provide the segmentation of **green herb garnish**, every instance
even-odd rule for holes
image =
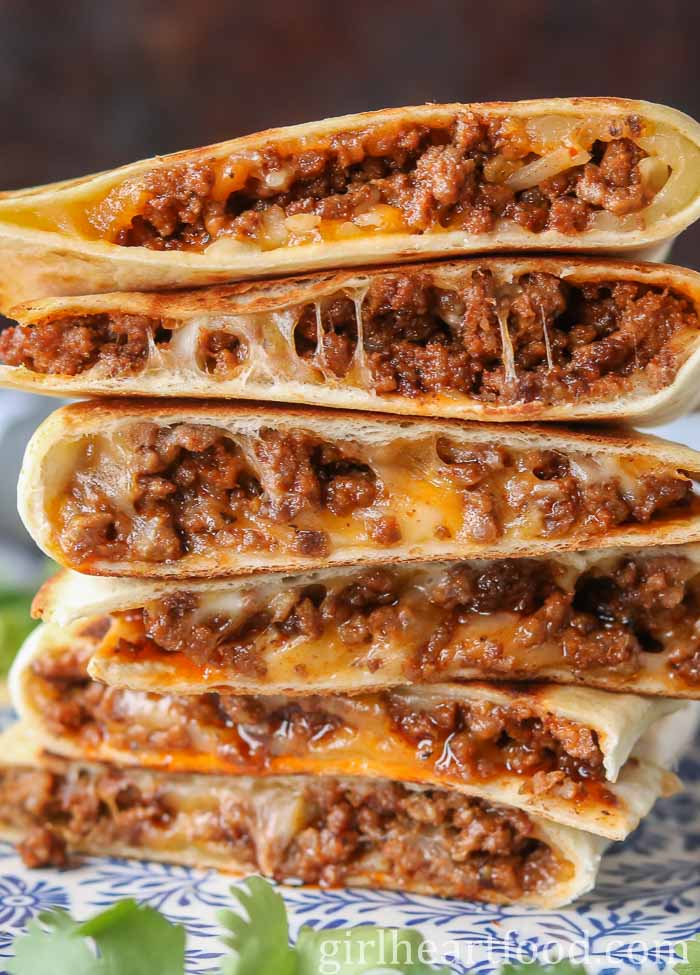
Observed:
[[[295,945],[290,947],[287,914],[283,899],[266,880],[253,876],[231,892],[246,915],[222,909],[218,915],[225,932],[221,939],[231,952],[222,958],[214,975],[351,975],[363,975],[373,970],[402,975],[450,975],[451,969],[433,967],[426,958],[428,946],[417,930],[379,928],[367,926],[318,931],[303,926]],[[169,921],[155,909],[137,904],[134,900],[123,900],[85,922],[76,922],[63,910],[42,912],[14,942],[15,957],[7,962],[8,975],[184,975],[186,934],[184,926]],[[566,960],[545,967],[536,961],[502,967],[500,975],[586,975],[585,967]],[[677,975],[700,975],[700,936],[675,948],[677,954],[684,959],[674,970]]]
[[[186,932],[181,925],[171,923],[153,908],[138,905],[134,900],[123,900],[85,922],[75,922],[67,912],[59,910],[43,912],[28,925],[27,933],[14,941],[15,957],[8,962],[7,970],[10,975],[128,975],[183,975]]]
[[[684,960],[680,963],[676,964],[674,971],[679,975],[700,975],[700,935],[696,935],[693,939],[682,943],[676,946],[675,953]]]
[[[38,623],[30,617],[30,610],[32,599],[31,593],[6,587],[0,587],[0,679],[6,676],[21,645]]]
[[[235,953],[221,962],[221,975],[298,975],[298,957],[294,949],[289,946],[289,934],[286,908],[282,897],[262,877],[249,877],[241,888],[232,888],[231,892],[246,912],[247,919],[239,914],[229,910],[218,911],[218,919],[228,933],[222,940]]]
[[[289,932],[286,908],[282,897],[261,877],[247,879],[243,889],[232,888],[232,893],[246,912],[247,920],[232,911],[219,911],[219,920],[233,934],[223,939],[235,956],[222,960],[221,975],[316,975],[320,972],[332,972],[336,975],[356,975],[381,968],[387,972],[395,971],[407,975],[451,975],[446,968],[438,970],[423,961],[424,940],[417,930],[385,929],[367,926],[317,931],[307,927],[301,928],[295,947],[289,947]]]

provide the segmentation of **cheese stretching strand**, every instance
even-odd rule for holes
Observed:
[[[119,294],[35,302],[11,311],[20,324],[0,334],[0,381],[18,387],[65,394],[122,394],[261,399],[411,414],[500,420],[613,418],[623,414],[645,420],[673,415],[690,405],[697,393],[690,379],[692,363],[700,354],[700,276],[679,268],[577,259],[535,257],[486,259],[352,273],[346,271],[280,282],[166,294]]]

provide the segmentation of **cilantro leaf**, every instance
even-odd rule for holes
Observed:
[[[6,675],[21,645],[37,624],[30,616],[31,594],[27,594],[13,590],[0,589],[0,677]]]
[[[150,975],[183,975],[186,933],[184,927],[169,921],[154,908],[138,904],[132,900],[123,900],[82,924],[79,929],[80,936],[93,938],[100,952],[102,965],[100,975]]]
[[[231,892],[243,908],[248,917],[226,910],[218,912],[220,923],[231,933],[222,939],[235,955],[221,960],[220,975],[317,975],[332,961],[338,975],[361,975],[380,966],[388,972],[395,971],[407,975],[450,975],[447,969],[436,970],[426,963],[427,949],[418,931],[383,929],[366,926],[350,929],[316,931],[307,927],[301,928],[295,948],[289,946],[289,928],[284,900],[267,881],[260,877],[251,877],[239,888],[232,888]]]
[[[673,970],[678,975],[700,975],[700,936],[696,935],[693,939],[679,944],[675,948],[675,953],[684,960],[677,964]]]
[[[435,969],[428,962],[429,957],[428,946],[418,931],[405,929],[388,929],[365,926],[350,929],[322,930],[316,931],[306,927],[301,929],[296,945],[300,965],[298,975],[317,975],[332,963],[336,975],[361,975],[367,971],[398,972],[404,975],[451,975],[447,968]]]
[[[28,925],[27,933],[14,942],[15,957],[6,964],[9,975],[124,975],[184,975],[185,933],[184,927],[170,922],[153,908],[138,905],[134,900],[123,900],[85,922],[76,922],[64,911],[57,910],[42,913]]]
[[[289,931],[286,909],[283,899],[270,884],[261,877],[254,876],[247,879],[240,888],[232,887],[231,892],[246,913],[247,918],[229,910],[220,910],[217,915],[221,924],[230,933],[221,939],[236,955],[221,960],[220,975],[298,975],[298,957],[294,949],[289,946]]]
[[[88,943],[76,934],[80,924],[72,920],[66,911],[56,910],[42,913],[28,924],[26,933],[14,941],[14,957],[7,962],[6,968],[9,975],[43,975],[48,972],[54,975],[94,975],[99,971],[98,962]]]

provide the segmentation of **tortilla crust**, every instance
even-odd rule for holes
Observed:
[[[532,815],[536,833],[571,868],[549,889],[527,895],[518,903],[546,909],[551,909],[562,906],[591,890],[595,882],[602,854],[609,841],[581,830],[556,824]],[[115,845],[107,849],[86,844],[74,851],[90,855],[128,857],[179,864],[200,868],[211,868],[237,876],[249,874],[249,867],[232,857],[206,857],[185,848],[174,853],[155,850],[145,845],[133,846]],[[17,723],[0,735],[0,748],[3,756],[0,767],[38,767],[58,771],[65,766],[65,761],[46,752],[28,726]],[[167,783],[175,777],[180,782],[184,781],[194,797],[213,788],[227,788],[232,778],[180,773],[146,772],[148,778]],[[382,877],[358,874],[352,878],[351,886],[372,888],[382,885]],[[22,831],[3,822],[0,817],[0,838],[15,843],[22,839]],[[276,778],[273,784],[285,791],[304,787],[304,777]],[[252,794],[259,786],[255,779],[239,776],[235,781],[235,787],[241,794]],[[413,888],[411,892],[435,896],[443,896],[437,887],[420,885]],[[104,767],[79,760],[75,763],[89,771]]]
[[[36,229],[22,222],[22,211],[35,211],[58,201],[83,210],[119,183],[159,167],[225,156],[235,151],[258,152],[288,139],[301,140],[309,150],[331,134],[375,123],[418,123],[451,117],[457,111],[474,110],[488,120],[504,117],[581,116],[595,118],[623,113],[637,115],[649,123],[666,125],[696,148],[700,146],[700,125],[681,111],[647,102],[615,98],[561,98],[465,105],[425,105],[362,113],[258,133],[212,146],[149,159],[98,174],[19,191],[0,193],[0,312],[28,298],[134,289],[151,290],[173,287],[193,287],[255,277],[271,277],[331,267],[353,267],[390,261],[394,263],[474,252],[544,250],[622,253],[658,259],[659,249],[700,216],[700,193],[675,213],[654,219],[649,226],[629,231],[593,230],[569,236],[553,230],[535,234],[515,225],[499,228],[487,234],[468,234],[461,230],[432,234],[391,233],[263,251],[243,246],[229,258],[173,251],[156,252],[143,248],[127,248],[101,240],[89,240],[72,233]]]
[[[653,803],[652,791],[675,786],[659,768],[634,757],[634,750],[647,735],[654,736],[653,724],[683,707],[678,702],[545,684],[524,685],[471,682],[463,685],[453,684],[410,687],[410,698],[428,709],[437,698],[476,703],[483,702],[505,705],[521,704],[541,715],[550,714],[595,729],[604,759],[607,786],[615,798],[610,805],[566,799],[557,795],[540,795],[522,788],[528,777],[507,773],[487,781],[467,781],[443,772],[438,778],[426,769],[422,783],[452,789],[522,809],[569,826],[577,826],[613,839],[625,838]],[[146,746],[136,752],[111,745],[107,738],[89,746],[67,735],[59,738],[49,730],[40,711],[32,701],[33,661],[39,657],[61,652],[67,643],[73,645],[71,632],[44,624],[31,634],[14,663],[9,681],[14,707],[46,749],[68,758],[113,762],[123,766],[137,765],[183,772],[231,773],[231,766],[215,755],[168,754]],[[415,781],[400,760],[393,762],[386,756],[334,757],[332,749],[314,758],[311,754],[282,760],[272,774],[302,774],[357,775]]]
[[[179,422],[215,424],[238,434],[253,434],[265,425],[281,430],[301,428],[319,436],[376,445],[391,443],[396,438],[448,435],[457,442],[481,443],[488,442],[516,448],[582,451],[595,458],[605,458],[612,466],[620,456],[649,458],[695,476],[700,474],[700,454],[690,448],[623,428],[576,428],[474,423],[457,420],[427,420],[385,417],[367,412],[328,412],[313,408],[181,401],[173,402],[107,400],[79,403],[57,410],[38,428],[28,445],[18,487],[19,511],[26,527],[41,549],[61,564],[62,554],[54,539],[47,504],[58,463],[64,463],[67,446],[92,432],[106,435],[135,420],[166,424]],[[230,552],[217,553],[217,558],[190,557],[169,563],[95,560],[84,570],[87,574],[183,578],[195,576],[214,577],[275,570],[293,572],[321,565],[478,557],[518,557],[589,548],[682,543],[700,541],[700,515],[691,514],[648,524],[624,526],[601,535],[575,533],[563,539],[502,539],[491,546],[447,538],[420,545],[400,544],[390,554],[375,544],[354,547],[350,553],[341,548],[320,561],[288,554],[274,562],[269,554],[249,553],[236,557]]]
[[[684,361],[670,385],[654,392],[644,391],[642,378],[626,395],[610,401],[587,398],[579,402],[547,405],[534,402],[499,405],[456,394],[425,394],[415,397],[376,393],[326,381],[322,383],[276,375],[271,382],[213,379],[195,367],[150,364],[145,372],[111,377],[88,370],[73,377],[36,373],[24,367],[0,365],[0,385],[53,395],[76,396],[115,396],[180,397],[185,390],[189,396],[219,399],[251,399],[429,417],[434,416],[502,422],[538,420],[570,421],[579,420],[632,420],[645,426],[666,422],[692,409],[700,400],[700,387],[694,379],[700,362],[700,332],[694,335],[680,335],[676,341],[684,350]],[[392,271],[390,267],[361,271],[344,270],[270,282],[248,282],[226,287],[157,293],[130,292],[33,301],[10,310],[10,317],[27,326],[70,316],[116,313],[186,321],[206,316],[258,314],[310,303],[344,288],[362,288],[374,277]],[[415,264],[407,270],[438,272],[446,281],[467,269],[482,269],[512,276],[546,272],[576,285],[603,280],[619,280],[672,289],[686,297],[700,315],[700,273],[669,265],[569,257],[532,256],[470,259],[441,265]]]

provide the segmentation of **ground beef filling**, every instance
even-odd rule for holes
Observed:
[[[277,541],[263,530],[264,526],[291,525],[290,549],[304,555],[321,556],[328,552],[328,538],[324,530],[302,530],[293,523],[301,516],[326,511],[335,516],[348,516],[369,508],[381,492],[375,473],[366,465],[335,446],[301,432],[283,434],[267,429],[254,440],[255,470],[233,439],[215,427],[184,424],[167,428],[143,423],[130,430],[128,448],[133,461],[130,472],[135,518],[120,510],[89,474],[84,478],[77,474],[68,489],[59,514],[62,544],[71,558],[128,556],[155,562],[169,561],[213,547],[263,551],[276,547]]]
[[[386,517],[387,502],[405,506],[405,496],[393,496],[378,475],[384,456],[379,447],[356,447],[363,457],[350,455],[345,448],[299,430],[283,432],[267,429],[241,443],[218,427],[192,424],[168,426],[137,422],[121,432],[123,455],[115,459],[111,442],[98,436],[86,438],[83,456],[56,503],[57,538],[69,565],[77,568],[95,558],[165,562],[232,549],[237,552],[283,551],[318,559],[329,555],[336,540],[333,518],[343,518],[341,543],[365,541],[369,535],[378,545],[396,545],[403,530],[393,515]],[[689,506],[693,498],[693,482],[681,473],[671,472],[648,461],[619,459],[621,475],[629,474],[626,488],[615,475],[578,473],[577,463],[589,464],[588,458],[550,450],[509,451],[501,446],[460,444],[444,437],[407,442],[399,455],[397,440],[388,475],[404,470],[407,478],[417,477],[407,462],[410,456],[426,459],[443,483],[442,491],[461,507],[462,524],[452,526],[465,537],[488,546],[512,529],[538,537],[564,537],[577,531],[594,537],[621,524],[644,523]],[[440,524],[432,531],[436,539],[450,538],[451,530]],[[124,452],[130,457],[125,471]]]
[[[362,369],[351,369],[358,353],[358,311],[354,299],[343,294],[301,307],[294,334],[295,352],[303,361],[381,396],[393,394],[414,398],[455,391],[485,403],[571,402],[583,396],[614,396],[642,374],[647,387],[654,391],[673,379],[683,350],[671,348],[671,339],[681,332],[699,330],[698,316],[688,298],[664,288],[615,280],[574,286],[548,273],[525,273],[504,292],[491,271],[477,271],[453,288],[436,285],[434,275],[425,270],[404,270],[372,277],[361,307]],[[103,314],[42,322],[30,327],[15,326],[0,334],[0,361],[42,373],[77,375],[97,365],[106,376],[131,373],[145,367],[149,348],[168,341],[174,324],[136,316]],[[218,379],[233,378],[249,356],[246,339],[233,332],[202,328],[197,358],[200,368]],[[512,351],[504,356],[502,326],[508,329]]]
[[[446,569],[419,572],[389,566],[357,573],[353,581],[318,583],[287,591],[283,599],[260,601],[235,619],[223,612],[208,612],[195,593],[184,591],[170,594],[138,610],[113,615],[116,622],[106,645],[110,654],[138,660],[142,654],[179,653],[200,668],[213,668],[264,683],[269,673],[268,662],[282,651],[307,643],[337,645],[337,641],[354,655],[352,667],[377,672],[384,666],[384,648],[390,644],[392,657],[400,654],[406,678],[422,682],[460,677],[468,667],[488,678],[538,678],[546,667],[563,667],[579,676],[632,678],[645,668],[644,653],[663,655],[665,671],[675,682],[696,687],[700,682],[700,574],[689,560],[676,555],[652,558],[628,557],[581,574],[573,585],[566,585],[555,563],[539,560],[498,560],[480,568],[476,563],[459,563]],[[483,619],[499,615],[503,632],[489,628],[487,638],[480,631]],[[546,660],[533,659],[533,652],[545,648]]]
[[[345,884],[366,855],[372,860],[378,847],[380,869],[391,877],[390,886],[433,888],[444,896],[490,899],[489,894],[509,900],[549,887],[562,869],[551,849],[534,836],[530,817],[517,810],[493,806],[486,802],[450,792],[431,790],[417,792],[396,783],[381,782],[369,787],[360,784],[348,787],[333,780],[321,780],[313,786],[307,826],[289,843],[279,867],[278,879],[297,877],[305,882],[333,887]]]
[[[424,761],[433,761],[440,771],[456,769],[471,776],[488,779],[505,771],[528,777],[535,793],[551,793],[571,800],[582,799],[590,795],[590,781],[601,782],[605,779],[603,760],[596,733],[591,729],[549,714],[536,716],[527,705],[496,705],[488,702],[467,704],[450,701],[425,710],[410,706],[402,696],[388,693],[386,699],[394,730],[405,740],[416,746],[418,756]]]
[[[193,845],[207,849],[224,844],[239,861],[254,868],[256,864],[253,840],[244,811],[232,802],[213,813],[209,802],[190,823],[183,822],[174,791],[169,791],[167,779],[156,776],[132,776],[128,771],[72,769],[65,763],[57,763],[65,766],[67,773],[18,767],[0,771],[0,821],[27,832],[17,849],[29,867],[66,864],[68,850],[79,851],[89,844],[96,851],[123,847],[191,851]],[[167,843],[172,834],[175,842]]]
[[[647,155],[632,139],[642,133],[638,117],[610,120],[608,137],[593,142],[590,160],[538,182],[536,177],[522,189],[511,180],[537,158],[524,124],[515,118],[487,123],[476,114],[460,112],[449,125],[395,125],[372,130],[336,134],[323,149],[263,149],[259,163],[246,159],[247,177],[228,193],[227,187],[242,161],[235,157],[162,167],[148,172],[133,184],[143,200],[135,216],[130,194],[128,214],[117,191],[96,206],[92,222],[118,245],[147,247],[156,250],[201,250],[222,237],[254,243],[267,250],[301,242],[391,231],[421,234],[459,229],[472,234],[489,233],[503,220],[536,234],[548,229],[572,236],[589,228],[593,214],[602,210],[618,216],[639,212],[649,204],[664,180],[649,180],[640,163]]]
[[[355,783],[324,778],[304,786],[304,817],[287,843],[268,844],[267,868],[277,881],[296,880],[328,887],[341,886],[361,876],[366,864],[382,875],[380,886],[414,889],[433,887],[444,896],[511,900],[550,888],[562,874],[565,865],[538,836],[527,814],[442,790],[417,791],[393,782]],[[167,778],[154,775],[150,790],[135,782],[128,772],[82,772],[78,775],[20,768],[0,771],[0,814],[2,821],[27,832],[18,849],[28,867],[66,864],[67,850],[79,850],[90,842],[147,847],[156,833],[166,838],[177,822],[179,832],[171,851],[176,858],[187,832],[168,797]],[[263,869],[259,854],[261,836],[256,835],[250,810],[218,799],[213,809],[210,799],[207,813],[198,812],[190,828],[195,846],[214,843],[224,855],[227,850],[256,871]]]
[[[401,692],[386,692],[354,698],[312,696],[296,698],[277,696],[244,696],[210,693],[199,696],[161,696],[103,686],[87,678],[85,661],[70,651],[58,657],[34,661],[32,694],[49,730],[57,736],[77,737],[89,746],[105,741],[115,748],[161,750],[191,754],[213,751],[241,772],[274,770],[275,759],[311,755],[328,748],[340,754],[348,741],[361,740],[364,734],[395,735],[413,752],[411,760],[430,764],[439,772],[456,772],[466,779],[491,779],[507,772],[532,777],[543,792],[552,782],[568,799],[583,796],[581,782],[604,779],[603,758],[595,732],[572,721],[539,715],[525,704],[500,705],[439,699],[428,706],[410,700]],[[163,700],[167,701],[168,720],[165,724],[158,718]]]
[[[485,403],[570,402],[584,396],[611,395],[644,370],[647,383],[656,389],[669,380],[679,365],[669,347],[671,337],[684,329],[699,330],[698,318],[690,301],[667,290],[629,282],[602,282],[574,287],[547,273],[528,273],[510,288],[506,304],[490,272],[475,272],[466,286],[454,292],[434,286],[428,273],[398,273],[373,280],[363,307],[363,349],[370,376],[367,386],[379,395],[394,394],[413,397],[457,391]],[[333,317],[322,318],[324,348],[344,343],[340,366],[349,361],[349,340],[355,320],[354,304],[344,302],[345,317],[340,316],[337,302]],[[310,345],[315,342],[316,317],[302,319]],[[503,328],[508,328],[510,349],[503,352]]]
[[[36,373],[75,376],[99,364],[102,375],[109,377],[140,371],[146,364],[150,348],[169,341],[171,334],[170,322],[139,315],[106,313],[92,315],[57,318],[31,326],[13,326],[0,332],[0,361],[11,366],[22,366]]]
[[[439,679],[459,664],[483,667],[486,676],[504,678],[518,669],[520,657],[548,644],[557,647],[552,663],[579,675],[607,673],[632,677],[645,669],[643,653],[664,654],[666,673],[675,681],[697,687],[700,682],[700,628],[697,623],[700,606],[700,577],[695,566],[686,558],[674,556],[647,558],[630,556],[620,559],[615,565],[582,573],[572,589],[557,585],[545,563],[533,565],[503,561],[481,575],[462,565],[448,571],[429,599],[446,612],[416,653],[415,664],[421,679]],[[474,619],[473,613],[497,613],[516,611],[521,618],[505,645],[489,638],[470,645],[460,638],[460,627]]]

